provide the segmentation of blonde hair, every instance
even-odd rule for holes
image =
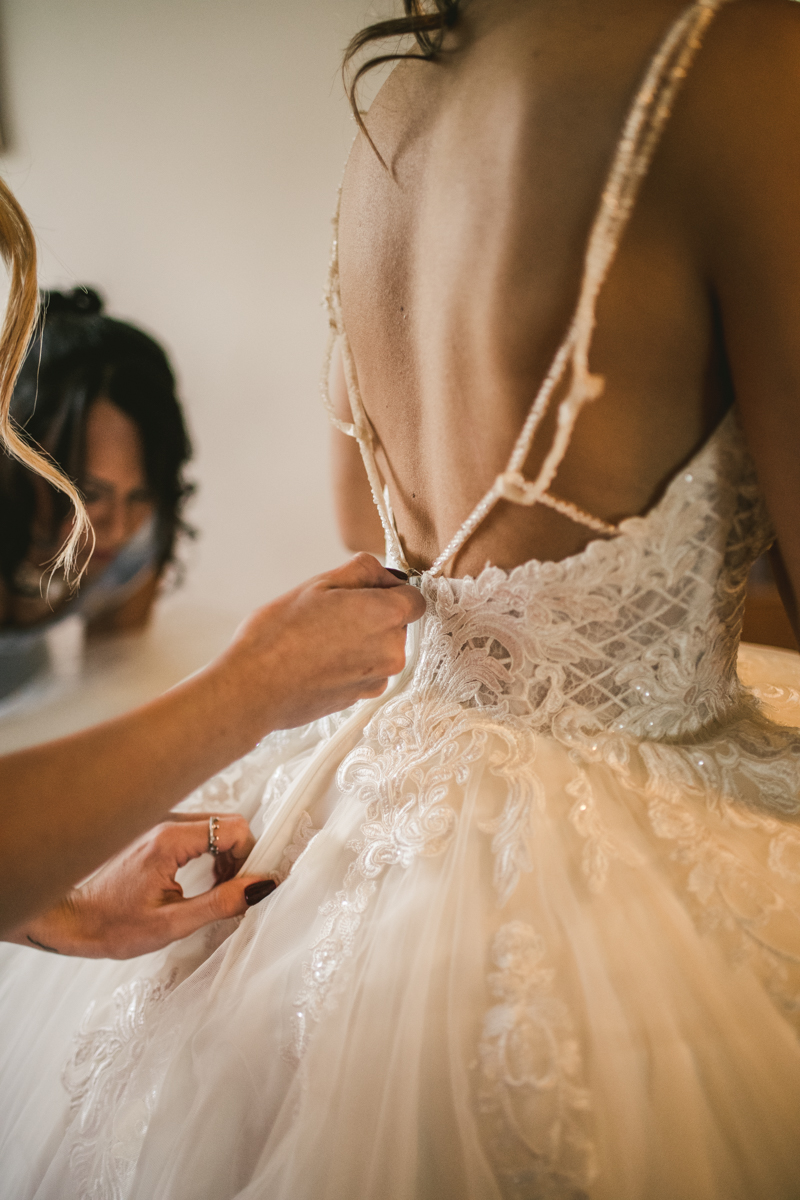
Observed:
[[[74,510],[72,530],[52,563],[52,570],[62,567],[67,578],[74,574],[77,554],[87,540],[93,540],[91,528],[82,499],[77,489],[44,452],[18,431],[9,411],[16,380],[28,349],[37,320],[39,303],[36,247],[34,235],[26,216],[5,183],[0,178],[0,252],[10,275],[10,287],[5,316],[0,334],[0,447],[69,498]]]

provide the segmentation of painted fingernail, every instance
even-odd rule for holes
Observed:
[[[390,573],[397,578],[402,581],[407,582],[409,577],[406,573],[401,570],[393,568],[386,568],[388,571]]]
[[[255,882],[247,886],[244,891],[244,895],[247,906],[254,906],[273,892],[277,886],[274,880],[268,879]]]

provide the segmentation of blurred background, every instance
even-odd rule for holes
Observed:
[[[319,402],[318,379],[327,325],[321,304],[336,191],[354,130],[339,71],[343,47],[372,13],[363,0],[4,0],[0,8],[0,106],[4,147],[0,169],[32,220],[40,245],[42,286],[68,290],[78,283],[94,283],[105,295],[107,312],[152,332],[165,347],[176,370],[196,455],[188,473],[199,486],[186,514],[200,536],[180,549],[187,570],[182,587],[160,602],[152,628],[136,651],[108,645],[95,653],[107,682],[101,692],[65,707],[28,694],[17,698],[0,723],[0,749],[59,732],[141,700],[195,668],[226,641],[239,619],[255,606],[345,557],[335,530],[329,492],[326,418]],[[61,653],[63,677],[76,673],[70,650]]]

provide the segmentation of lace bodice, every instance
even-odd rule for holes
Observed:
[[[772,541],[771,529],[735,415],[732,411],[646,517],[624,520],[615,539],[593,541],[582,553],[558,562],[528,562],[508,573],[489,566],[475,579],[422,578],[422,590],[430,605],[416,675],[420,687],[427,677],[461,704],[481,709],[494,718],[523,717],[537,729],[573,736],[578,728],[614,731],[651,739],[682,739],[714,726],[751,702],[738,680],[735,667],[748,566]]]

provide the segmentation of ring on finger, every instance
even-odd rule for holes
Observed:
[[[219,819],[216,815],[209,818],[208,837],[208,853],[215,857],[221,852],[219,850],[218,839]]]

